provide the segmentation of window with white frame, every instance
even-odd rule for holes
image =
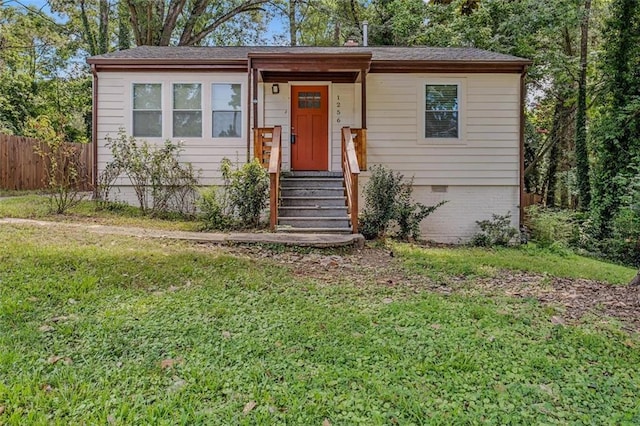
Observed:
[[[242,136],[242,97],[241,84],[228,84],[214,83],[212,86],[212,136],[215,138],[236,138]]]
[[[133,136],[138,137],[162,137],[162,85],[159,83],[143,83],[141,84],[133,84]]]
[[[426,139],[437,138],[445,138],[458,139],[460,136],[460,110],[459,112],[460,101],[459,84],[433,84],[427,83],[425,86],[425,104],[424,127],[424,136]]]
[[[201,83],[175,83],[173,86],[173,137],[202,137],[202,108]]]

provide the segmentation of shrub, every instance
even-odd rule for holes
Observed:
[[[532,205],[526,209],[527,222],[532,240],[542,247],[550,247],[554,245],[566,248],[572,245],[572,243],[578,239],[578,230],[573,213],[566,210],[562,210],[545,208],[540,206]]]
[[[113,159],[105,168],[98,180],[99,184],[98,193],[101,203],[109,202],[110,192],[115,181],[122,173],[129,179],[136,195],[140,209],[144,214],[159,215],[176,212],[186,215],[194,214],[198,174],[190,163],[181,163],[178,158],[183,150],[181,143],[174,143],[168,139],[160,148],[150,144],[146,141],[140,141],[120,130],[117,138],[106,137],[106,146],[110,148]]]
[[[511,215],[508,211],[506,215],[502,215],[492,214],[492,219],[479,221],[476,221],[480,229],[480,232],[473,236],[471,242],[472,245],[485,247],[504,246],[508,246],[519,231],[511,225]]]
[[[254,159],[231,173],[229,192],[229,200],[231,204],[235,209],[243,224],[254,226],[259,226],[260,215],[267,205],[269,201],[269,175],[265,168],[261,166],[258,160]]]
[[[220,168],[224,185],[220,187],[214,187],[203,190],[198,204],[201,210],[201,217],[204,223],[204,228],[220,230],[231,229],[241,227],[258,227],[261,213],[267,205],[269,200],[269,178],[268,173],[256,159],[234,170],[230,160],[226,158],[222,160]]]
[[[447,201],[441,202],[433,206],[426,206],[421,203],[417,203],[412,200],[413,186],[413,178],[405,183],[404,176],[381,165],[371,166],[371,176],[364,189],[365,207],[360,217],[359,224],[359,231],[368,239],[372,239],[386,236],[388,231],[393,228],[397,229],[395,236],[401,239],[419,238],[420,232],[420,223],[430,214]]]
[[[66,143],[66,136],[64,131],[55,129],[49,117],[45,116],[28,119],[26,126],[26,135],[42,140],[42,145],[35,146],[34,151],[42,158],[45,165],[45,172],[44,183],[51,195],[50,202],[52,211],[59,214],[65,213],[67,209],[77,204],[84,198],[84,194],[80,191],[81,180],[85,173],[85,166],[80,158],[80,150],[77,145]]]

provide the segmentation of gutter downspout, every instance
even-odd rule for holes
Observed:
[[[93,187],[93,197],[96,198],[98,194],[97,182],[98,156],[98,130],[97,132],[98,124],[98,77],[96,65],[92,63],[91,68],[91,72],[93,76],[93,82],[92,86],[93,92],[92,115],[92,133],[93,155],[92,174],[91,183]]]
[[[520,157],[519,160],[519,167],[520,171],[519,176],[519,184],[520,188],[519,199],[519,226],[521,230],[524,223],[524,208],[523,204],[525,196],[524,174],[525,168],[524,162],[525,148],[525,138],[524,136],[525,120],[526,86],[525,81],[527,73],[527,66],[524,64],[520,79],[520,121],[519,144]]]

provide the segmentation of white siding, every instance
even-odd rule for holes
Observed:
[[[282,168],[286,171],[290,170],[290,88],[289,84],[283,83],[279,83],[280,93],[273,95],[271,89],[272,83],[261,84],[261,95],[259,105],[259,111],[263,111],[259,119],[259,127],[265,127],[282,126]]]
[[[513,226],[517,226],[519,217],[519,139],[520,76],[516,74],[433,75],[425,74],[369,74],[367,82],[368,165],[383,164],[402,173],[408,178],[414,177],[414,199],[430,206],[442,200],[449,201],[423,222],[421,232],[425,238],[441,242],[455,243],[468,241],[478,230],[476,221],[490,219],[492,214],[511,213]],[[433,141],[425,140],[422,134],[424,115],[424,84],[429,81],[444,81],[461,82],[461,120],[460,139],[452,141],[442,140]],[[433,192],[432,185],[447,185],[447,193]],[[361,192],[370,173],[364,172],[361,179]]]
[[[406,74],[369,74],[367,83],[368,164],[386,164],[409,177],[415,176],[415,185],[496,185],[517,186],[519,181],[519,74],[478,74],[456,75]],[[427,81],[461,81],[461,139],[431,143],[422,136],[424,85]]]
[[[106,145],[105,136],[115,138],[122,127],[128,135],[132,134],[132,88],[134,83],[161,83],[163,104],[163,136],[159,138],[140,138],[155,144],[161,144],[167,139],[183,142],[184,150],[181,155],[182,160],[193,164],[194,168],[201,171],[201,182],[206,185],[218,182],[220,161],[225,157],[241,163],[245,162],[247,154],[246,136],[248,115],[247,110],[247,78],[245,73],[147,73],[101,72],[98,79],[98,174],[102,171],[107,163],[113,159]],[[241,138],[212,138],[211,87],[212,83],[238,83],[242,85],[242,101],[243,109]],[[172,138],[172,83],[202,83],[202,94],[203,138]],[[121,179],[120,184],[126,184],[125,180]]]

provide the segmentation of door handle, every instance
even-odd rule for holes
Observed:
[[[294,127],[291,127],[291,131],[290,140],[291,144],[295,144],[296,140],[296,134],[294,132]]]

